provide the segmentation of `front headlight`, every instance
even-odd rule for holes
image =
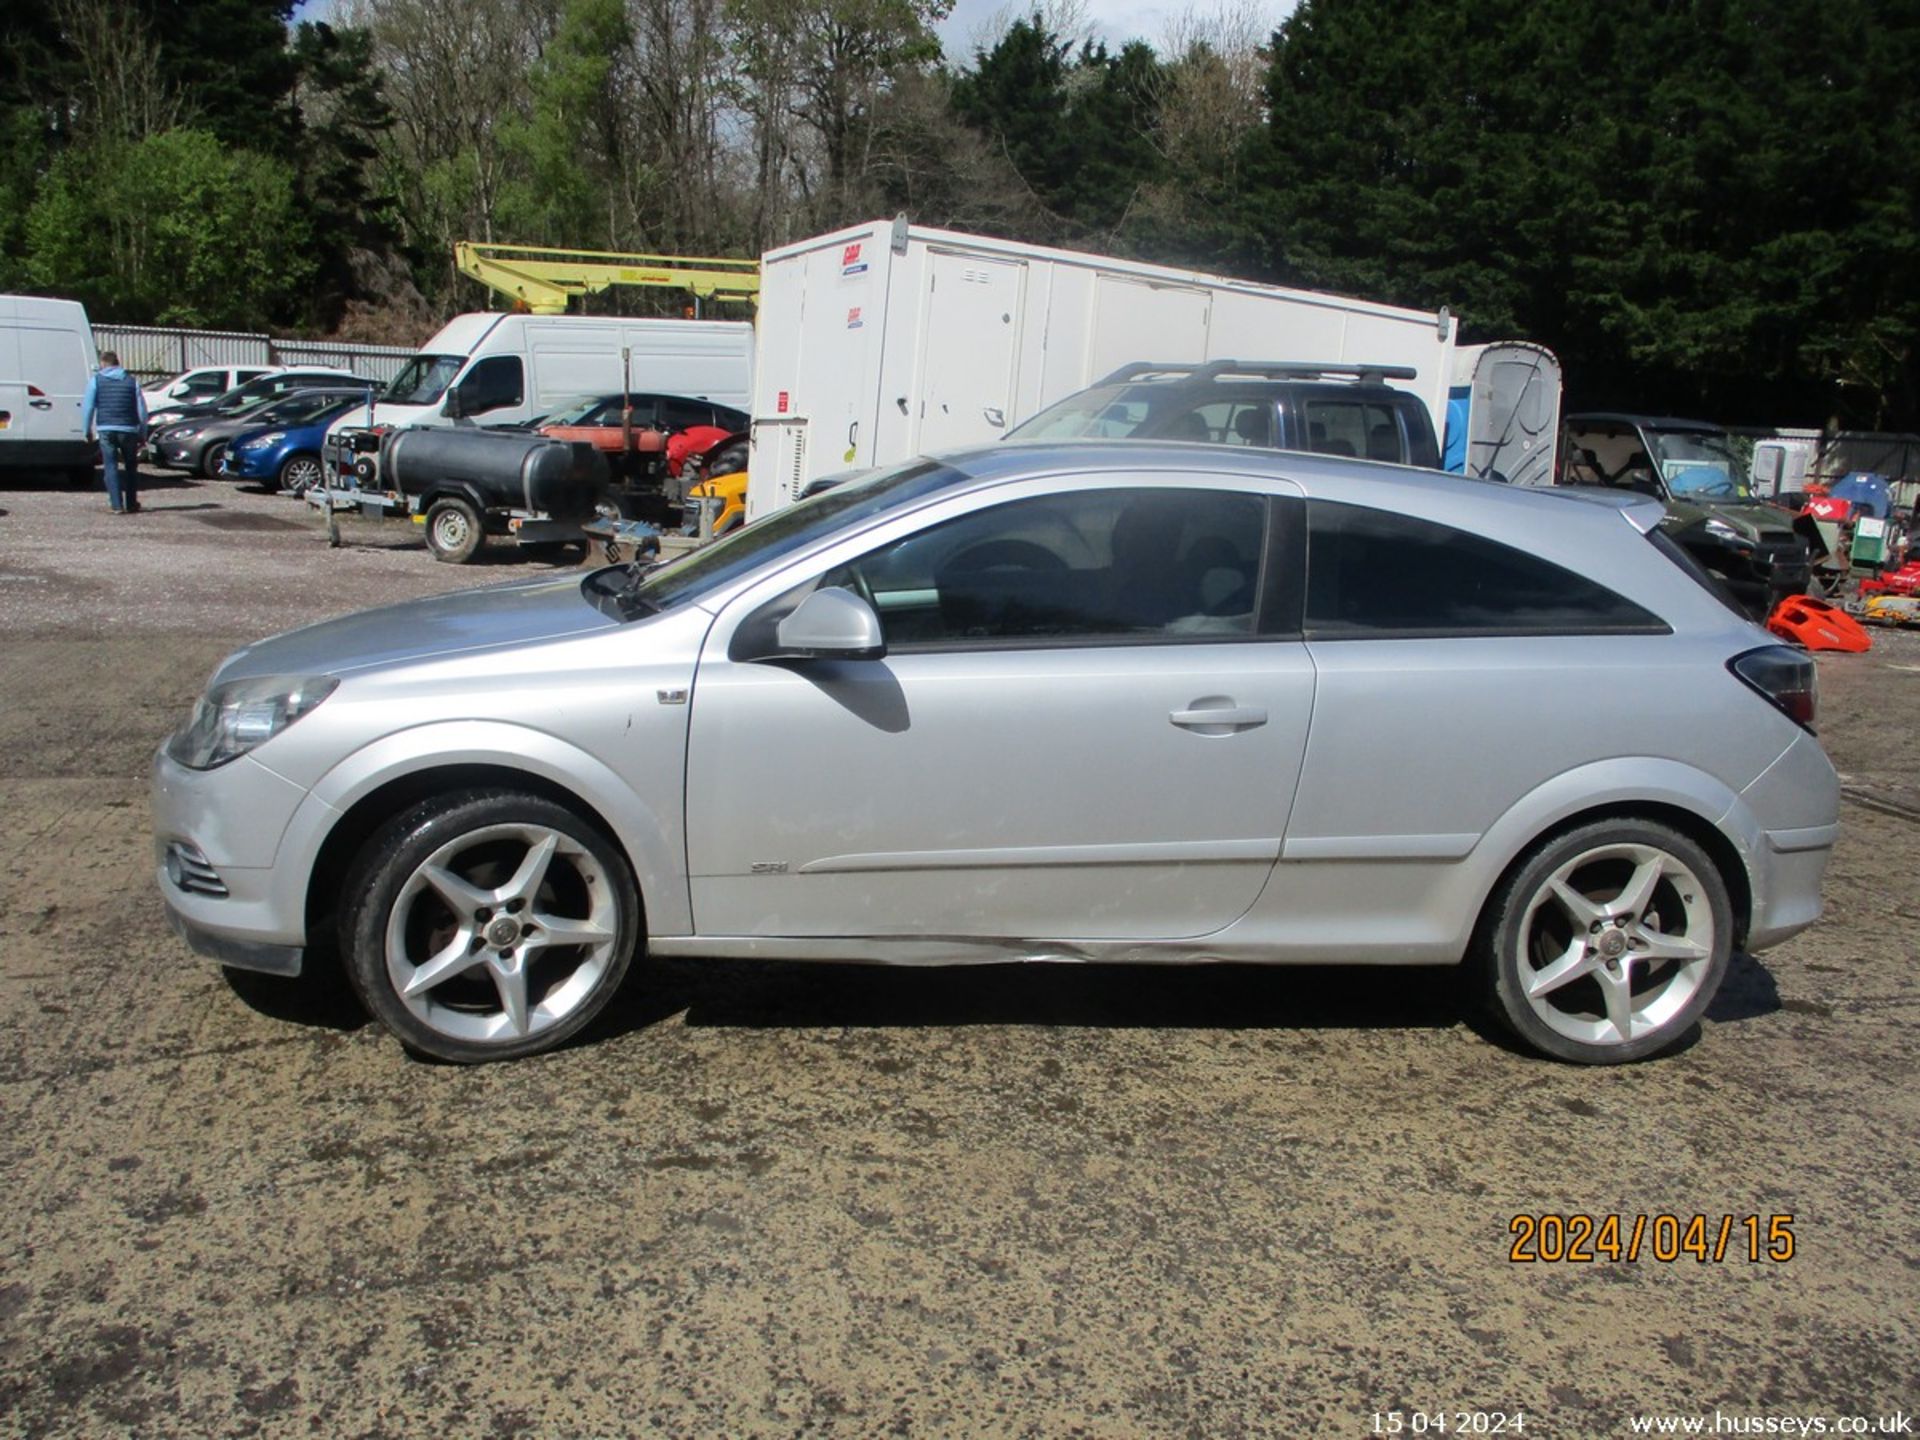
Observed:
[[[1750,546],[1753,542],[1749,537],[1729,522],[1718,518],[1710,518],[1704,523],[1706,532],[1721,540],[1743,546]]]
[[[263,448],[270,446],[284,440],[285,432],[268,432],[251,439],[244,443],[240,448],[249,450]]]
[[[168,431],[166,438],[175,441],[183,441],[193,439],[201,433],[199,428],[182,426]]]
[[[299,677],[270,676],[224,683],[211,688],[197,703],[189,722],[170,738],[165,749],[172,759],[193,770],[210,770],[240,757],[272,738],[321,703],[337,687],[338,679],[328,676]]]

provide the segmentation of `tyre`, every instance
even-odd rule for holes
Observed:
[[[226,443],[217,441],[208,445],[201,453],[197,473],[204,478],[215,478],[219,472],[220,463],[224,457],[227,449]]]
[[[458,1064],[528,1056],[558,1046],[590,1023],[619,987],[644,930],[640,901],[626,862],[611,838],[570,810],[539,797],[508,790],[464,791],[428,800],[395,818],[368,842],[348,874],[340,929],[348,978],[366,1009],[415,1052]]]
[[[428,510],[425,527],[428,547],[436,559],[448,563],[463,564],[470,561],[483,543],[484,533],[480,515],[472,504],[462,499],[449,497],[436,500]]]
[[[747,443],[737,441],[723,445],[709,454],[702,468],[702,475],[708,478],[737,473],[746,469],[749,457]]]
[[[1727,972],[1733,941],[1733,913],[1727,885],[1712,859],[1695,842],[1670,827],[1649,820],[1598,821],[1544,842],[1525,858],[1491,899],[1479,944],[1493,1009],[1527,1044],[1556,1059],[1583,1064],[1620,1064],[1646,1058],[1678,1044],[1703,1013]]]
[[[275,488],[298,497],[321,482],[322,475],[320,462],[317,457],[309,454],[296,453],[283,462],[275,478],[268,483],[270,488]]]

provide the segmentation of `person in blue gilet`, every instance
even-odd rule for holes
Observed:
[[[117,354],[109,350],[101,354],[101,368],[90,380],[83,404],[83,425],[89,437],[98,437],[110,510],[115,514],[138,513],[138,454],[147,424],[147,406],[139,385],[120,364]]]

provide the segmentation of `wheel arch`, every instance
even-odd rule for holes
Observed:
[[[469,723],[434,728],[438,733],[402,732],[357,753],[314,785],[307,819],[313,860],[305,869],[302,909],[310,946],[330,940],[332,914],[346,870],[369,838],[394,815],[430,796],[477,788],[515,788],[564,805],[605,832],[630,868],[650,933],[678,933],[690,928],[691,911],[675,827],[671,827],[615,773],[590,755],[551,736],[519,726]]]
[[[1560,816],[1511,849],[1482,893],[1472,932],[1476,943],[1485,935],[1496,900],[1510,879],[1538,849],[1581,827],[1601,821],[1643,820],[1663,824],[1694,841],[1711,859],[1726,885],[1734,915],[1735,947],[1744,945],[1752,920],[1754,899],[1752,878],[1743,850],[1721,826],[1701,810],[1670,798],[1623,797],[1603,800]]]

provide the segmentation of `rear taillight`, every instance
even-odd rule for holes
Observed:
[[[1817,668],[1811,657],[1802,651],[1784,646],[1768,646],[1743,653],[1727,663],[1731,672],[1792,720],[1811,731],[1817,715]]]

